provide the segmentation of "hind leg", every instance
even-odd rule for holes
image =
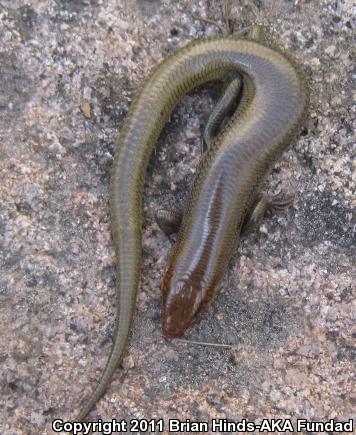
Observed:
[[[241,94],[243,82],[240,74],[234,72],[226,83],[217,102],[212,111],[205,126],[202,138],[202,152],[205,152],[211,144],[213,140],[221,129],[223,122],[227,116],[231,115],[238,103]]]

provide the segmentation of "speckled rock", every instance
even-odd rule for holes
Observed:
[[[184,203],[198,165],[201,129],[219,91],[213,85],[186,96],[175,110],[156,148],[146,178],[142,276],[132,336],[122,370],[118,370],[107,392],[91,415],[91,419],[174,418],[208,421],[213,418],[246,419],[257,422],[264,418],[306,418],[312,420],[349,420],[354,403],[355,275],[355,184],[355,119],[352,71],[355,55],[352,35],[355,25],[351,1],[246,1],[234,2],[232,13],[238,29],[258,22],[266,27],[268,41],[286,51],[306,70],[311,90],[311,108],[301,134],[273,170],[266,183],[266,192],[277,193],[283,189],[295,194],[294,206],[281,214],[268,217],[257,231],[242,242],[217,299],[184,336],[189,342],[164,340],[161,330],[160,283],[171,244],[154,225],[153,210],[162,205]],[[115,266],[107,204],[109,176],[115,145],[132,96],[152,68],[167,55],[192,39],[218,34],[218,27],[194,18],[198,16],[221,22],[221,2],[206,1],[140,0],[132,1],[0,0],[0,304],[0,432],[4,434],[50,434],[53,418],[72,419],[82,396],[89,393],[104,366],[110,350],[114,318]],[[193,341],[229,345],[219,346],[196,345]]]

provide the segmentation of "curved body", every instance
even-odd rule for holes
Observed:
[[[122,130],[114,159],[110,197],[110,205],[113,237],[117,256],[117,314],[113,348],[99,383],[93,394],[85,403],[79,419],[83,419],[104,392],[123,355],[131,325],[139,279],[141,260],[142,193],[146,168],[153,148],[163,127],[179,98],[192,89],[206,82],[223,79],[230,72],[239,72],[244,79],[244,93],[237,115],[232,117],[228,124],[203,156],[163,284],[164,316],[163,324],[165,335],[176,336],[182,334],[195,314],[214,294],[227,267],[228,262],[239,239],[239,234],[244,218],[269,167],[286,146],[299,125],[307,106],[307,91],[302,77],[286,57],[276,51],[252,41],[238,39],[234,35],[206,40],[195,41],[168,58],[155,69],[133,102]]]

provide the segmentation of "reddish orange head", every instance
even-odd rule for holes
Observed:
[[[181,336],[190,324],[192,320],[201,307],[203,302],[203,292],[201,287],[188,278],[181,278],[175,281],[170,275],[168,271],[162,285],[163,301],[163,334],[170,338]]]

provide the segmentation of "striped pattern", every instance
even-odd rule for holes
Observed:
[[[110,198],[113,237],[117,256],[117,308],[114,344],[106,366],[94,392],[84,403],[78,419],[83,420],[103,394],[115,370],[122,358],[130,330],[139,280],[141,257],[142,196],[145,173],[152,150],[164,125],[180,97],[199,85],[214,80],[221,80],[232,72],[240,74],[244,82],[244,94],[238,109],[238,115],[234,116],[212,144],[202,160],[174,251],[164,279],[163,289],[164,307],[164,333],[173,336],[181,334],[197,311],[212,298],[227,267],[228,262],[237,243],[242,222],[268,169],[286,146],[300,124],[306,109],[308,97],[303,77],[286,57],[278,52],[253,41],[241,40],[233,36],[195,41],[166,59],[152,73],[132,103],[120,136],[113,164]]]

